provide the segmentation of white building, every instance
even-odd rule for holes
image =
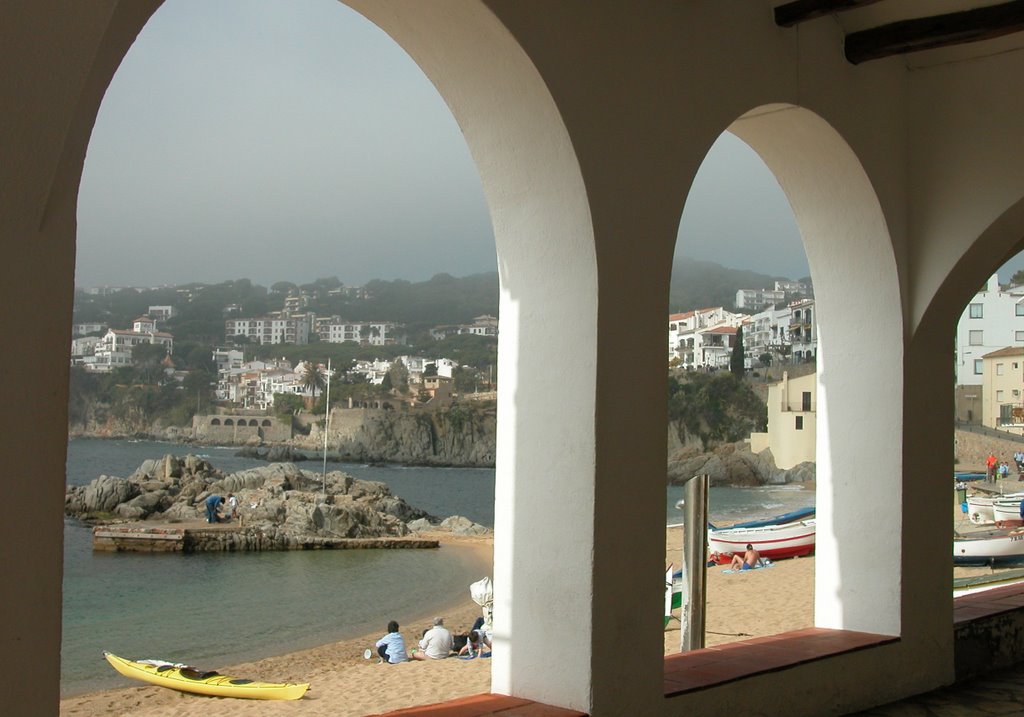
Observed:
[[[735,307],[738,309],[759,310],[763,308],[785,302],[786,294],[785,290],[769,289],[739,289],[736,294]]]
[[[225,320],[225,339],[230,341],[232,337],[241,336],[247,337],[250,342],[265,344],[289,343],[299,345],[308,344],[312,320],[310,314],[295,314],[288,316],[278,312],[264,317],[232,319]]]
[[[744,343],[748,368],[753,367],[761,355],[766,353],[771,354],[773,363],[786,361],[781,357],[789,355],[791,343],[789,336],[792,309],[788,306],[772,306],[750,317],[744,325]]]
[[[150,305],[147,310],[147,316],[151,317],[157,321],[164,322],[171,318],[175,315],[175,310],[173,306],[169,305]]]
[[[87,334],[94,334],[98,332],[106,331],[108,327],[106,323],[91,322],[93,323],[80,323],[72,325],[72,336],[83,336]]]
[[[156,320],[155,320],[147,315],[134,319],[132,325],[132,331],[136,333],[148,333],[155,332],[157,328]]]
[[[1006,290],[1000,288],[997,275],[992,275],[983,289],[976,294],[964,309],[957,326],[956,339],[957,360],[956,365],[956,383],[960,386],[980,386],[983,382],[983,359],[985,355],[1006,347],[1024,345],[1024,287],[1012,287]]]
[[[722,306],[669,315],[668,337],[669,360],[678,358],[683,368],[712,367],[728,366],[729,358],[728,354],[735,339],[736,329],[745,322],[747,316],[727,311]]]
[[[468,334],[484,336],[498,336],[498,318],[488,315],[482,315],[474,318],[473,323],[469,324],[443,325],[436,326],[430,330],[431,337],[435,340],[440,340],[455,335]]]
[[[164,346],[168,355],[173,352],[173,335],[163,332],[150,331],[144,332],[117,330],[110,329],[95,348],[92,361],[84,360],[85,365],[91,370],[98,371],[109,371],[115,368],[133,365],[132,350],[135,346],[146,344],[156,344]]]
[[[93,358],[96,346],[102,341],[102,337],[92,336],[86,336],[74,339],[71,341],[71,361],[72,365],[86,363],[88,358],[90,363],[93,362]]]
[[[362,345],[379,346],[401,344],[405,344],[405,336],[402,332],[402,325],[392,322],[345,322],[336,316],[319,318],[316,321],[316,332],[322,342],[335,343],[353,342]]]
[[[817,355],[817,330],[815,322],[815,311],[813,298],[792,303],[789,307],[791,311],[789,330],[791,361],[797,363],[813,360]]]

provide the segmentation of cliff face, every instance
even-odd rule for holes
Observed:
[[[332,411],[327,445],[329,452],[338,454],[344,460],[371,462],[391,462],[425,465],[446,465],[476,467],[493,467],[495,459],[496,419],[494,409],[458,406],[444,411],[426,412],[411,412],[376,409],[339,409]],[[293,441],[297,446],[310,450],[322,450],[324,444],[323,425],[312,424],[309,436],[298,436]]]

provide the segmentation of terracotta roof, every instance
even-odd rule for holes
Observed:
[[[981,358],[992,358],[1016,356],[1024,356],[1024,347],[1016,347],[1012,346],[1010,347],[1006,347],[986,354]]]
[[[719,326],[700,332],[707,334],[735,334],[737,331],[737,327],[723,326]]]

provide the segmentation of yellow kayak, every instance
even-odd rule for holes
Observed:
[[[267,683],[222,675],[214,671],[200,671],[187,666],[132,661],[104,651],[104,656],[114,669],[125,677],[176,690],[210,696],[275,700],[294,700],[302,698],[309,687],[309,683]]]

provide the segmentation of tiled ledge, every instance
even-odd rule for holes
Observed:
[[[954,598],[954,625],[959,626],[967,624],[976,619],[990,617],[1003,613],[1019,610],[1024,607],[1024,583],[1015,583]]]
[[[541,704],[524,699],[492,694],[482,694],[431,705],[419,706],[371,716],[372,717],[548,717],[587,717],[586,713]]]
[[[896,637],[860,632],[819,628],[806,629],[748,640],[667,656],[664,661],[664,695],[668,697],[724,684],[756,675],[778,671],[816,660],[898,641]]]

